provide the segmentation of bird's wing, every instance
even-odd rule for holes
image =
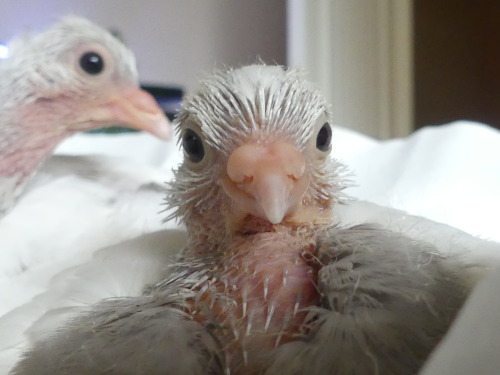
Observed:
[[[46,264],[9,280],[14,287],[13,293],[20,292],[26,296],[27,291],[45,289],[45,292],[38,295],[30,301],[10,311],[0,318],[0,331],[2,335],[0,342],[0,369],[9,369],[18,359],[20,354],[36,340],[46,337],[70,318],[89,309],[91,305],[99,301],[127,296],[140,296],[145,286],[160,279],[181,248],[185,245],[186,235],[184,231],[176,230],[164,230],[143,235],[100,250],[93,253],[86,252],[88,261],[76,266],[72,257],[62,258],[53,263]],[[46,280],[48,274],[56,274],[50,280]],[[36,280],[37,284],[36,289],[33,284]],[[54,270],[64,270],[58,273]],[[79,259],[85,258],[80,254]]]
[[[321,268],[318,274],[318,289],[321,295],[319,307],[310,310],[307,324],[310,330],[305,340],[283,345],[277,349],[275,362],[268,372],[272,374],[279,370],[290,374],[295,367],[303,370],[297,373],[320,374],[332,373],[369,374],[374,373],[406,375],[414,374],[448,328],[468,295],[468,278],[461,274],[462,265],[450,259],[444,258],[434,246],[428,243],[414,240],[399,232],[394,232],[378,226],[365,224],[346,228],[333,228],[320,238],[317,255]]]
[[[449,256],[455,256],[460,258],[468,267],[471,276],[481,277],[486,272],[500,265],[500,243],[477,237],[446,224],[440,223],[421,216],[411,215],[404,211],[366,201],[353,199],[347,204],[338,204],[335,210],[335,221],[345,226],[367,223],[374,223],[396,232],[400,232],[414,239],[427,242],[435,246],[442,255]]]
[[[121,299],[110,299],[101,301],[69,322],[58,331],[62,334],[45,336],[44,343],[35,342],[24,359],[17,364],[11,373],[27,375],[31,374],[44,375],[63,373],[93,374],[97,373],[117,374],[130,373],[140,375],[162,374],[183,375],[224,374],[224,355],[216,338],[202,325],[194,320],[186,319],[186,315],[180,308],[182,297],[174,292],[161,295],[144,295]],[[121,333],[117,338],[116,332]]]

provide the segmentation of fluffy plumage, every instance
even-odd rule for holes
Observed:
[[[322,97],[297,71],[265,66],[251,66],[219,74],[204,83],[199,93],[187,99],[178,120],[179,130],[186,156],[184,163],[177,171],[167,199],[174,216],[185,222],[188,232],[188,243],[177,262],[167,264],[163,279],[146,288],[142,295],[99,302],[52,334],[40,336],[12,374],[124,374],[189,374],[414,374],[446,331],[469,291],[461,264],[440,255],[434,245],[374,226],[343,227],[334,224],[332,212],[343,187],[341,166],[330,158],[330,114]]]
[[[38,35],[17,39],[11,43],[11,53],[8,59],[0,61],[0,212],[7,210],[19,195],[28,179],[48,156],[60,141],[75,132],[100,127],[120,124],[145,130],[164,138],[169,136],[169,125],[162,111],[151,96],[137,87],[137,74],[134,56],[124,45],[103,29],[84,19],[69,16]]]

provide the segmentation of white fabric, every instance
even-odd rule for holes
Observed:
[[[379,204],[404,210],[412,214],[422,216],[456,227],[476,236],[500,241],[499,218],[500,220],[500,131],[482,124],[462,121],[447,125],[423,128],[406,138],[379,142],[362,137],[358,134],[339,129],[333,153],[353,170],[358,187],[348,190],[352,196]]]
[[[11,319],[0,318],[0,374],[6,373],[16,355],[2,347],[2,340],[9,335],[19,336],[30,323],[25,317],[22,305],[47,288],[52,277],[60,272],[80,280],[85,266],[74,272],[70,267],[88,260],[95,254],[107,257],[110,265],[115,265],[115,255],[121,251],[95,252],[101,247],[166,227],[160,220],[166,214],[158,214],[162,192],[139,188],[144,184],[157,184],[172,178],[172,169],[181,161],[181,153],[173,142],[163,142],[141,133],[129,133],[121,135],[78,135],[65,141],[57,150],[58,154],[88,155],[97,154],[121,158],[102,162],[103,170],[119,169],[122,176],[119,189],[114,173],[94,187],[90,181],[64,176],[34,188],[26,194],[13,211],[0,221],[0,313]],[[500,259],[500,244],[463,236],[457,229],[422,222],[401,212],[387,211],[370,203],[401,209],[457,228],[475,236],[500,242],[499,220],[500,204],[500,132],[484,125],[470,122],[458,122],[437,127],[425,128],[404,139],[379,141],[340,127],[334,129],[333,156],[353,170],[352,179],[358,186],[346,189],[347,194],[366,201],[339,208],[339,217],[346,222],[373,220],[389,225],[396,223],[399,228],[426,238],[433,238],[443,248],[458,237],[465,249],[477,249],[479,258]],[[424,375],[467,374],[458,368],[444,370],[442,364],[465,349],[457,345],[484,312],[477,298],[484,298],[484,294],[470,299],[474,305],[461,316],[459,325],[437,350]],[[61,228],[86,234],[84,246],[67,249],[67,241],[75,240],[58,233]],[[500,344],[500,339],[483,336],[485,348]],[[61,217],[57,204],[63,208],[71,207],[72,217]],[[490,323],[500,327],[500,319],[490,314]],[[166,232],[159,235],[163,241],[173,236]],[[108,278],[106,272],[96,271],[101,279]],[[114,293],[100,290],[101,298]],[[118,232],[111,239],[103,237],[114,231]],[[42,295],[36,308],[40,310],[44,299]],[[490,289],[494,290],[491,283],[498,282],[498,277],[489,281]],[[66,291],[58,290],[60,296]]]

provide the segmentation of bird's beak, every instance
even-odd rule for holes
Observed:
[[[227,175],[222,180],[222,185],[227,193],[242,211],[267,220],[273,224],[281,223],[286,215],[293,213],[300,204],[302,197],[308,186],[309,178],[305,171],[305,162],[301,152],[287,142],[278,141],[268,144],[249,144],[241,146],[230,155],[227,165]]]
[[[151,94],[135,86],[126,87],[112,95],[111,99],[108,103],[108,107],[116,124],[146,131],[162,139],[170,139],[172,135],[171,126],[163,111]]]

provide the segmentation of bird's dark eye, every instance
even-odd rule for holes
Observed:
[[[182,145],[184,150],[190,161],[197,163],[203,160],[205,153],[203,143],[200,137],[196,132],[191,129],[186,129],[182,137]]]
[[[319,150],[323,151],[327,151],[329,149],[331,142],[332,136],[332,132],[330,124],[327,122],[325,122],[319,131],[317,137],[316,142],[316,146]]]
[[[104,60],[100,54],[90,51],[92,52],[87,52],[83,54],[80,58],[79,63],[81,68],[87,73],[91,75],[96,75],[101,73],[104,69]]]

